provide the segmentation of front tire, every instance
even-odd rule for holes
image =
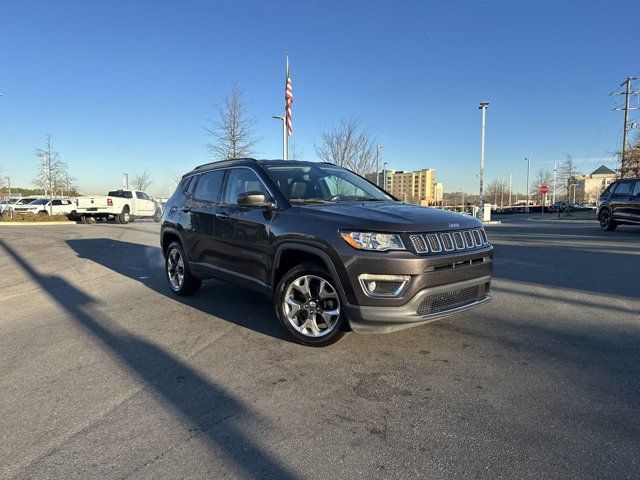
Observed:
[[[154,214],[153,219],[154,222],[160,222],[162,217],[162,211],[159,209],[157,209]]]
[[[611,212],[607,209],[603,209],[599,214],[599,218],[600,226],[603,231],[612,231],[616,229],[618,225],[613,219]]]
[[[165,256],[165,271],[169,286],[176,295],[185,296],[192,295],[200,288],[202,281],[191,274],[185,254],[181,244],[177,242],[173,242],[168,246]]]
[[[278,321],[285,332],[297,342],[307,346],[322,347],[335,343],[344,335],[346,322],[344,314],[341,309],[341,301],[336,287],[337,283],[322,265],[315,263],[304,263],[289,270],[282,278],[278,284],[275,297],[275,308]]]

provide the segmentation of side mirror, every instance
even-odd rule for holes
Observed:
[[[271,199],[267,199],[267,197],[264,193],[257,191],[248,191],[250,192],[245,192],[238,195],[237,202],[238,206],[251,207],[265,207],[272,208],[275,206]]]

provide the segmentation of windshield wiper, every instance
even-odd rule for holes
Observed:
[[[374,202],[379,201],[388,201],[389,199],[380,198],[368,197],[361,197],[363,196],[355,198],[357,199],[354,200],[359,202],[364,201],[370,201]]]
[[[288,199],[292,202],[299,203],[319,203],[323,204],[330,203],[335,203],[330,200],[319,198],[295,198],[291,199]]]

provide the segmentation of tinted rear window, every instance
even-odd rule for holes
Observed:
[[[224,170],[217,170],[200,174],[193,195],[196,199],[206,201],[215,202],[219,201],[221,192],[224,175]]]
[[[620,182],[617,187],[615,191],[616,196],[617,195],[629,195],[629,194],[631,190],[631,182]]]
[[[132,198],[132,193],[129,191],[115,190],[117,191],[109,191],[108,196],[123,198],[130,199]]]

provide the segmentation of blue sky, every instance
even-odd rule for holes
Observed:
[[[122,184],[122,173],[153,172],[152,194],[166,194],[174,176],[208,160],[205,144],[209,141],[204,128],[214,115],[214,106],[235,80],[245,92],[251,114],[258,119],[258,158],[277,158],[281,152],[279,123],[270,117],[283,109],[283,54],[290,51],[295,102],[293,140],[311,160],[318,134],[344,118],[358,116],[384,146],[382,158],[396,169],[434,168],[446,191],[477,191],[480,147],[480,100],[491,101],[487,116],[487,180],[512,177],[514,184],[524,190],[526,164],[522,157],[532,157],[532,170],[553,168],[553,162],[571,154],[585,172],[602,164],[616,165],[610,154],[620,145],[622,113],[609,110],[620,98],[608,97],[628,75],[640,73],[640,30],[624,23],[637,9],[637,2],[496,2],[334,2],[196,1],[32,2],[4,1],[0,18],[0,128],[0,164],[14,185],[29,186],[38,168],[34,150],[42,146],[48,133],[84,192],[97,193]]]

